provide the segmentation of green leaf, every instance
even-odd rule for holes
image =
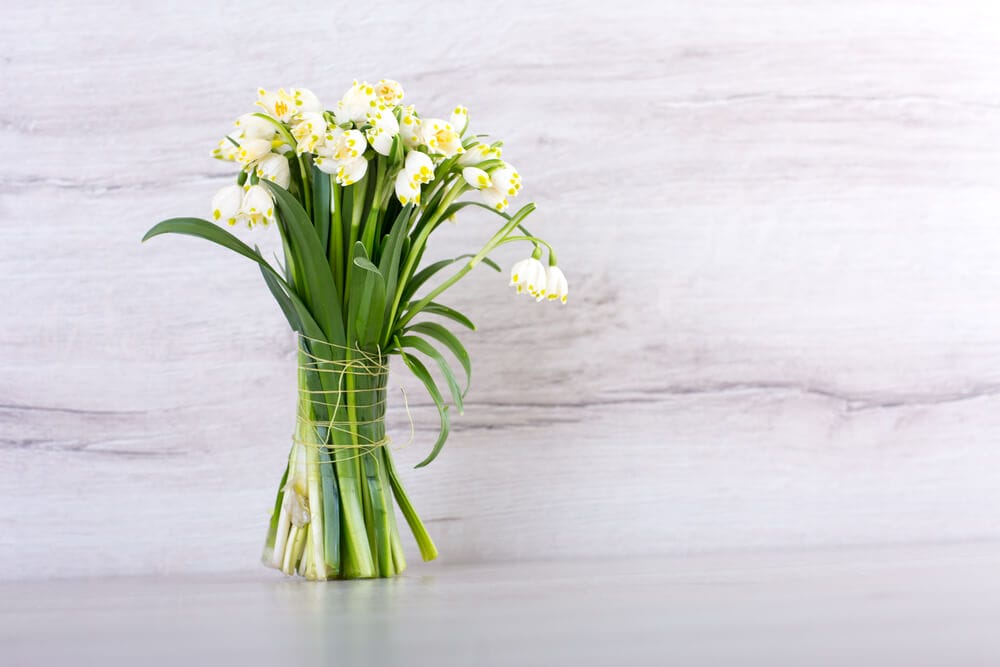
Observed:
[[[419,359],[405,353],[397,338],[397,344],[404,362],[411,371],[424,385],[435,404],[438,410],[440,419],[440,432],[430,454],[422,461],[415,466],[417,468],[424,467],[434,460],[442,449],[450,431],[450,419],[448,413],[448,407],[445,403],[439,389],[425,366]]]
[[[340,540],[340,531],[341,518],[339,490],[329,449],[325,447],[318,448],[323,500],[323,525],[325,560],[326,564],[335,574],[339,574],[341,569]]]
[[[437,349],[424,339],[417,336],[404,335],[398,338],[399,343],[404,346],[415,350],[427,356],[436,362],[444,376],[459,414],[463,414],[464,408],[462,399],[463,393],[459,387],[453,371],[445,358]]]
[[[268,181],[263,181],[275,196],[279,212],[279,226],[283,232],[296,266],[306,302],[313,316],[325,333],[325,339],[337,345],[345,344],[345,332],[341,305],[323,247],[306,212],[295,198],[278,185]]]
[[[323,332],[316,323],[309,309],[299,296],[277,271],[257,252],[228,232],[213,223],[203,219],[193,218],[175,218],[160,222],[148,231],[143,238],[143,242],[161,234],[173,233],[192,236],[210,241],[235,252],[256,262],[265,277],[265,281],[289,322],[294,329],[314,338],[323,338]],[[296,318],[289,317],[289,308],[295,311]]]
[[[432,277],[445,268],[453,264],[476,256],[473,254],[464,254],[453,258],[441,260],[426,267],[415,274],[407,284],[402,294],[401,302],[405,303],[413,298],[418,289]],[[494,261],[484,257],[481,262],[499,272],[502,270]]]
[[[350,286],[349,305],[349,321],[354,328],[355,338],[360,345],[365,346],[380,342],[385,309],[386,295],[384,279],[376,266],[369,260],[365,247],[360,241],[354,245],[354,265],[364,270],[363,274],[355,275]]]
[[[419,333],[435,339],[445,345],[460,362],[466,374],[467,379],[466,386],[466,392],[471,382],[471,362],[468,353],[457,337],[449,330],[441,324],[434,322],[420,322],[407,327],[404,333]]]
[[[319,239],[320,245],[324,250],[328,247],[331,222],[331,187],[329,175],[323,172],[313,165],[312,170],[313,174],[312,183],[312,201],[313,222]]]
[[[421,312],[431,315],[438,315],[452,320],[466,327],[471,330],[476,330],[476,326],[467,316],[452,308],[436,302],[431,302],[422,308]]]

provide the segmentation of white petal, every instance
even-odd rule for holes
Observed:
[[[323,107],[316,95],[309,90],[304,88],[293,88],[291,92],[294,99],[295,106],[298,113],[312,112],[319,113],[323,112]]]
[[[410,204],[419,204],[420,200],[420,186],[412,180],[405,169],[397,174],[395,181],[395,192],[401,204],[405,205]]]
[[[477,189],[488,188],[493,184],[489,174],[481,169],[474,167],[465,167],[462,171],[462,175],[465,181],[472,187]]]
[[[392,107],[398,105],[402,100],[404,95],[402,86],[396,81],[388,79],[381,79],[375,87],[375,94],[379,101],[387,106]]]
[[[508,200],[505,195],[494,187],[491,187],[480,190],[482,198],[485,204],[498,211],[502,212],[506,210],[509,204]]]
[[[244,139],[265,139],[269,141],[273,138],[276,131],[275,126],[269,121],[254,114],[244,114],[238,118],[235,122],[236,127],[239,128],[239,138]]]
[[[455,130],[459,135],[463,135],[468,126],[468,111],[466,107],[459,105],[452,112],[450,119],[450,123]]]
[[[223,188],[218,191],[213,198],[211,206],[213,220],[221,224],[235,225],[242,204],[244,192],[242,187],[234,184]]]
[[[434,177],[434,164],[431,158],[426,154],[422,152],[414,150],[409,152],[404,162],[404,170],[410,179],[417,183],[429,183]]]
[[[242,141],[236,157],[243,166],[248,166],[270,153],[272,145],[270,141],[259,139],[247,140]]]
[[[283,188],[288,189],[290,182],[290,170],[288,159],[280,155],[272,153],[259,161],[256,167],[256,172],[259,178],[268,180],[275,183]]]
[[[343,186],[351,185],[362,179],[367,171],[368,161],[362,156],[341,161],[336,172],[336,179],[339,184]]]

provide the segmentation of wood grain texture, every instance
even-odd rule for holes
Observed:
[[[572,283],[570,307],[543,307],[513,296],[497,274],[475,272],[449,300],[480,324],[467,341],[475,363],[473,391],[443,455],[429,468],[404,475],[447,561],[641,555],[822,545],[1000,538],[1000,319],[993,307],[1000,290],[1000,9],[992,2],[673,1],[653,3],[533,2],[474,8],[458,2],[359,5],[307,3],[275,12],[269,3],[180,3],[157,7],[100,2],[8,7],[0,31],[0,133],[7,156],[0,169],[0,578],[121,572],[238,570],[253,568],[292,426],[294,391],[292,340],[252,265],[197,240],[164,238],[139,246],[144,229],[163,217],[201,213],[232,171],[206,156],[231,119],[250,108],[256,86],[305,85],[332,101],[356,78],[398,78],[421,110],[469,105],[474,125],[505,139],[505,154],[525,176],[525,195],[540,205],[533,226],[556,244]],[[417,440],[398,455],[415,464],[432,441],[436,415],[415,384],[398,372],[414,410]],[[491,233],[490,219],[473,213],[435,239],[435,254],[465,252]],[[409,436],[401,399],[390,409],[391,431],[400,444]]]

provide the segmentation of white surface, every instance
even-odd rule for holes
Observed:
[[[72,664],[130,665],[233,664],[464,666],[473,665],[615,665],[878,666],[996,665],[1000,659],[996,622],[1000,609],[1000,548],[994,543],[950,547],[748,555],[646,560],[618,560],[421,567],[399,580],[312,583],[275,576],[130,578],[0,583],[0,644],[6,663],[23,667]]]
[[[447,301],[472,315],[481,331],[466,337],[476,369],[468,405],[441,457],[429,469],[405,472],[405,482],[447,561],[666,554],[759,548],[1000,538],[1000,319],[995,306],[1000,289],[1000,10],[995,2],[788,1],[714,2],[676,0],[652,3],[415,3],[404,6],[212,3],[10,5],[0,26],[0,132],[6,156],[0,168],[0,578],[80,574],[253,570],[292,426],[294,383],[291,339],[252,265],[195,239],[164,238],[139,246],[144,229],[165,216],[206,214],[211,195],[232,172],[205,157],[232,118],[250,108],[256,86],[306,85],[331,104],[353,78],[397,77],[422,110],[468,104],[475,127],[499,135],[539,209],[531,227],[556,243],[574,290],[569,308],[545,307],[513,298],[500,275],[476,274]],[[436,240],[435,253],[463,253],[487,236],[493,223],[474,214]],[[436,415],[413,382],[405,382],[417,416],[417,441],[398,456],[414,464],[432,443]],[[406,441],[406,420],[397,400],[390,424],[398,442]]]

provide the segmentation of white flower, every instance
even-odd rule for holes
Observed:
[[[546,284],[545,286],[548,300],[554,300],[558,299],[562,304],[566,304],[568,296],[568,283],[561,269],[554,265],[549,265],[546,271]]]
[[[237,218],[251,228],[259,224],[268,224],[274,221],[274,201],[268,189],[261,185],[245,186],[245,191]]]
[[[299,155],[307,152],[311,153],[316,151],[317,146],[324,140],[328,130],[327,122],[322,113],[318,112],[304,112],[298,116],[296,125],[292,128],[291,132],[297,142],[296,151]]]
[[[395,181],[395,192],[400,202],[404,206],[411,203],[419,205],[421,192],[419,183],[416,183],[404,169],[397,174]]]
[[[364,157],[358,157],[339,162],[336,174],[336,179],[339,184],[343,186],[349,186],[359,181],[366,173],[368,162]]]
[[[465,167],[462,171],[462,176],[467,183],[474,188],[479,189],[488,188],[492,186],[492,181],[488,173],[481,169],[474,167]]]
[[[273,124],[265,119],[251,113],[252,114],[245,114],[236,119],[235,124],[239,131],[237,135],[238,140],[263,139],[270,141],[272,140],[277,130]]]
[[[378,105],[374,87],[366,82],[359,83],[356,79],[352,86],[338,103],[337,108],[334,113],[337,124],[343,124],[349,122],[364,123],[367,119],[368,114]]]
[[[498,211],[502,212],[506,210],[509,204],[509,199],[517,195],[521,188],[521,181],[520,176],[514,167],[507,162],[490,172],[491,185],[480,190],[484,203]]]
[[[512,268],[510,286],[514,286],[518,294],[526,292],[538,300],[543,299],[546,289],[546,273],[545,268],[539,260],[533,257],[529,257],[516,263]]]
[[[434,177],[434,164],[430,157],[425,153],[418,151],[410,151],[404,161],[404,170],[413,181],[418,184],[425,184],[430,182]]]
[[[316,95],[309,90],[304,88],[293,88],[292,93],[296,110],[298,114],[311,113],[323,113],[323,107]]]
[[[379,101],[384,105],[391,108],[401,103],[404,94],[402,86],[396,81],[382,78],[374,88],[375,95]]]
[[[362,156],[367,146],[367,142],[363,133],[357,130],[345,130],[334,125],[328,131],[323,145],[317,147],[317,157],[313,160],[317,167],[326,173],[335,175],[339,184],[346,186],[357,182],[365,175],[367,168],[367,160]]]
[[[412,149],[417,147],[421,142],[420,130],[421,126],[421,122],[416,113],[413,105],[410,105],[401,107],[400,128],[400,135],[406,148]]]
[[[238,162],[246,168],[271,152],[272,143],[264,139],[251,139],[242,141],[238,150],[236,158]]]
[[[459,105],[453,109],[450,119],[450,123],[460,136],[464,134],[468,126],[468,111],[466,107]]]
[[[442,154],[447,158],[464,151],[459,133],[455,131],[452,125],[442,119],[422,119],[420,126],[420,136],[423,143],[434,152]]]
[[[234,132],[221,139],[217,145],[212,151],[211,156],[219,160],[232,161],[236,161],[238,157],[239,148],[236,144],[240,142],[239,133]]]
[[[498,147],[492,147],[480,142],[477,142],[465,150],[466,152],[462,154],[458,161],[459,166],[474,166],[484,161],[491,159],[500,159],[502,150]]]
[[[386,156],[390,154],[393,140],[399,133],[399,124],[392,110],[384,105],[380,106],[368,115],[368,121],[373,126],[365,132],[367,139],[375,151]]]
[[[434,163],[427,154],[414,150],[408,153],[404,161],[404,166],[397,175],[395,181],[395,192],[400,202],[404,205],[409,203],[420,204],[420,187],[434,179]]]
[[[290,182],[290,169],[288,159],[281,155],[272,153],[263,158],[257,163],[255,171],[258,177],[275,183],[283,188],[288,189]]]
[[[224,223],[231,226],[236,224],[238,215],[243,201],[244,189],[240,186],[235,184],[224,187],[217,192],[213,198],[212,203],[212,217],[215,222]]]
[[[287,123],[291,122],[297,114],[309,112],[323,112],[322,105],[313,93],[307,89],[301,88],[292,88],[288,93],[282,88],[275,92],[269,92],[262,88],[258,88],[258,100],[255,104],[263,108],[268,115],[277,120]]]

